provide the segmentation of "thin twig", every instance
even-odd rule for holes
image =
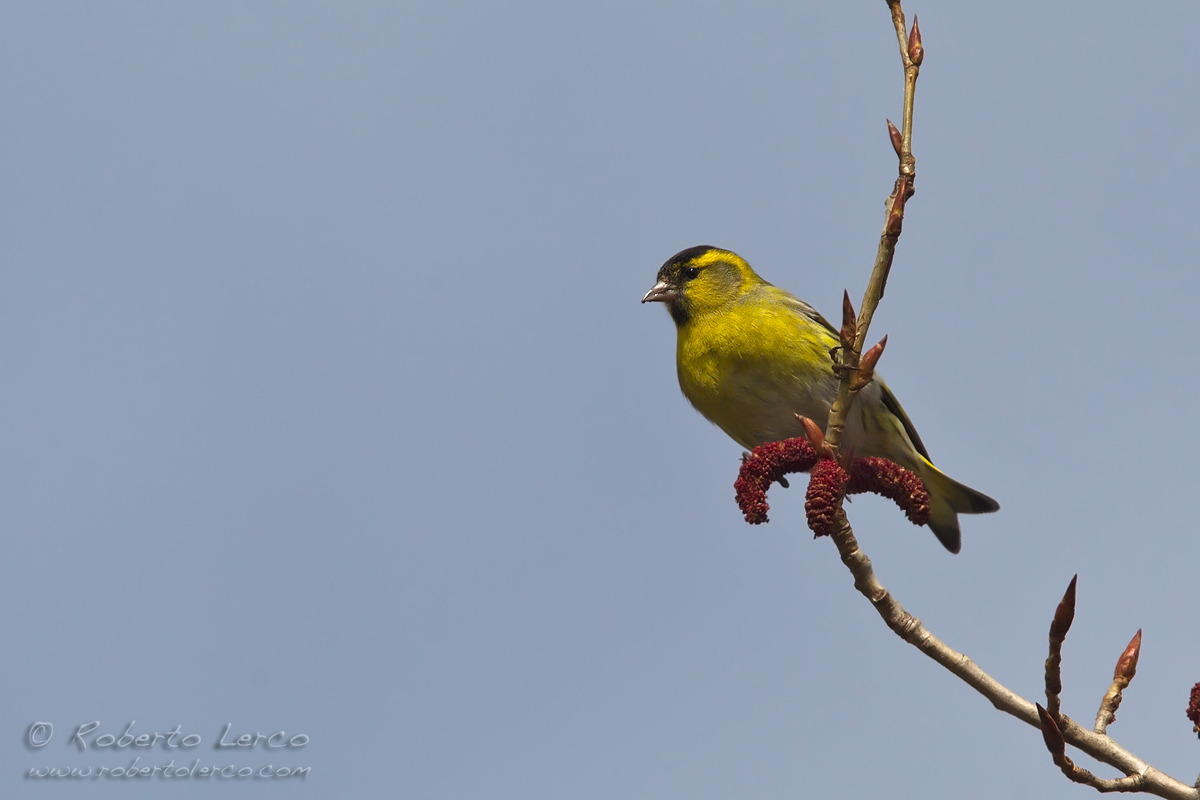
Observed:
[[[950,671],[990,701],[998,709],[1039,729],[1043,726],[1035,704],[1016,694],[993,678],[965,655],[950,648],[925,628],[919,619],[908,613],[877,579],[869,558],[860,549],[844,511],[839,510],[833,522],[831,536],[838,549],[841,559],[853,575],[855,588],[869,600],[887,625],[901,638]],[[1098,734],[1080,725],[1061,713],[1056,724],[1064,741],[1097,760],[1116,768],[1129,778],[1106,782],[1094,776],[1089,784],[1101,791],[1141,791],[1174,800],[1200,800],[1200,789],[1185,784],[1158,770],[1126,750],[1108,736]]]
[[[1145,781],[1145,773],[1132,774],[1119,779],[1101,779],[1089,771],[1076,765],[1070,757],[1066,755],[1064,737],[1052,714],[1047,709],[1037,705],[1044,741],[1055,763],[1067,778],[1074,782],[1092,787],[1103,793],[1110,792],[1142,792]]]
[[[838,393],[831,407],[825,438],[835,450],[839,447],[851,407],[863,384],[852,381],[859,364],[873,315],[883,295],[902,227],[904,204],[914,191],[915,163],[911,148],[913,102],[916,82],[923,52],[917,27],[910,42],[899,0],[887,0],[896,29],[905,75],[905,97],[901,135],[897,150],[899,175],[886,205],[887,211],[874,265],[863,299],[855,327],[852,348],[843,348],[838,369],[840,376]],[[918,53],[914,60],[914,44]]]
[[[1045,665],[1047,700],[1054,713],[1036,705],[1003,686],[963,654],[948,647],[924,627],[920,620],[908,613],[877,579],[869,558],[860,549],[843,508],[837,507],[828,529],[843,562],[853,575],[855,588],[869,600],[890,629],[983,695],[998,709],[1040,729],[1055,762],[1070,779],[1093,787],[1102,792],[1139,791],[1177,800],[1200,800],[1200,788],[1186,785],[1156,769],[1116,744],[1103,730],[1119,700],[1121,691],[1133,676],[1140,640],[1140,631],[1118,662],[1113,685],[1097,720],[1097,732],[1080,726],[1059,710],[1061,647],[1074,611],[1074,578],[1055,617],[1050,633],[1050,653]],[[887,0],[896,31],[905,73],[905,99],[902,126],[898,131],[889,121],[889,132],[899,160],[899,175],[888,203],[888,211],[874,266],[857,321],[846,298],[840,363],[835,360],[840,377],[839,391],[830,411],[825,443],[837,449],[856,393],[865,383],[863,376],[856,377],[871,318],[883,294],[902,224],[904,203],[914,190],[915,164],[911,148],[914,91],[924,50],[915,16],[911,37],[907,32],[900,0]],[[1110,780],[1099,778],[1074,764],[1066,754],[1067,743],[1122,772],[1125,777]]]

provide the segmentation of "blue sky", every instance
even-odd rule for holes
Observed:
[[[883,119],[899,120],[903,77],[885,3],[611,3],[600,5],[436,3],[29,4],[8,8],[0,33],[3,282],[0,304],[0,509],[4,546],[0,794],[25,797],[389,796],[419,798],[740,798],[900,796],[1061,797],[1068,789],[1034,730],[1006,716],[891,634],[854,590],[829,541],[810,539],[800,491],[774,490],[770,525],[746,527],[731,497],[741,449],[687,407],[674,378],[674,328],[661,308],[638,305],[663,260],[701,242],[737,250],[765,276],[833,316],[845,287],[858,302],[869,271],[896,167]],[[1001,501],[1000,514],[963,520],[963,553],[954,557],[880,499],[855,499],[849,515],[884,584],[936,633],[1023,696],[1039,700],[1049,618],[1071,575],[1079,572],[1079,610],[1064,652],[1064,712],[1090,721],[1129,636],[1144,628],[1143,657],[1111,735],[1156,766],[1190,783],[1200,750],[1183,712],[1200,669],[1195,583],[1196,317],[1200,90],[1197,4],[1007,4],[917,3],[927,52],[916,99],[917,187],[873,338],[890,335],[881,367],[940,467]],[[139,790],[118,779],[50,785],[21,777],[33,766],[126,766],[134,749],[79,752],[69,734],[92,720],[106,733],[197,733],[193,758],[218,766],[310,766],[305,780],[186,780]],[[233,733],[308,735],[300,749],[214,749],[227,723]],[[39,720],[56,725],[49,745],[24,747],[28,727]],[[158,746],[141,763],[165,763],[173,754]]]

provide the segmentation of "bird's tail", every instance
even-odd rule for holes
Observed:
[[[943,545],[952,553],[958,553],[961,546],[961,536],[957,515],[989,513],[999,510],[999,505],[994,499],[956,481],[943,473],[923,458],[918,472],[930,496],[931,515],[928,525]]]

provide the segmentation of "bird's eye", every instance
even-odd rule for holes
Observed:
[[[696,278],[699,272],[698,268],[694,266],[688,266],[683,270],[685,277],[689,280]]]

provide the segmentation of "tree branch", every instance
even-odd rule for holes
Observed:
[[[906,31],[904,16],[899,0],[887,0],[896,29],[905,75],[905,98],[901,133],[888,121],[892,140],[898,159],[898,176],[886,204],[887,211],[874,265],[855,325],[849,325],[853,310],[847,297],[845,304],[849,311],[844,327],[840,363],[835,361],[835,371],[841,378],[837,395],[831,407],[826,432],[826,441],[836,450],[840,445],[850,411],[858,392],[867,381],[854,381],[859,366],[869,327],[878,304],[884,294],[898,239],[901,234],[905,202],[915,191],[915,160],[911,148],[912,121],[915,86],[924,52],[915,18],[911,38]],[[846,342],[851,339],[854,345],[847,347]]]
[[[1121,747],[1105,733],[1121,700],[1121,692],[1133,678],[1140,647],[1140,630],[1119,659],[1112,684],[1101,705],[1093,731],[1078,724],[1060,711],[1062,645],[1074,615],[1076,579],[1072,580],[1050,628],[1050,652],[1045,665],[1047,709],[1026,700],[995,680],[965,655],[945,645],[887,591],[876,576],[870,560],[860,548],[838,497],[826,527],[859,592],[870,601],[883,620],[895,633],[986,697],[996,708],[1040,729],[1055,763],[1070,780],[1094,787],[1101,792],[1138,791],[1176,800],[1200,800],[1200,789],[1172,778]],[[883,295],[903,221],[904,202],[913,194],[916,174],[912,146],[912,123],[915,86],[925,51],[915,16],[911,34],[907,33],[900,0],[887,0],[896,32],[906,79],[902,125],[899,131],[888,121],[889,133],[898,158],[898,176],[891,194],[875,262],[857,319],[846,296],[841,334],[840,360],[835,358],[834,370],[840,377],[838,393],[831,407],[824,442],[836,455],[849,413],[859,389],[868,383],[882,343],[868,360],[862,354],[870,322]],[[1066,754],[1067,743],[1124,773],[1122,779],[1102,779],[1075,765]],[[1200,683],[1193,692],[1197,732],[1200,728]],[[765,487],[762,502],[765,520]]]
[[[1043,727],[1037,706],[1001,684],[972,661],[969,657],[950,648],[925,628],[919,619],[908,613],[882,585],[875,574],[870,560],[860,548],[843,510],[839,510],[831,534],[842,561],[853,575],[855,588],[870,601],[883,620],[898,636],[947,669],[989,700],[996,708],[1040,729]],[[1187,785],[1156,769],[1123,748],[1109,737],[1080,726],[1068,717],[1060,714],[1057,726],[1065,743],[1073,745],[1093,758],[1121,770],[1127,778],[1114,781],[1104,781],[1095,777],[1082,781],[1102,791],[1140,791],[1175,800],[1200,800],[1200,789]]]

